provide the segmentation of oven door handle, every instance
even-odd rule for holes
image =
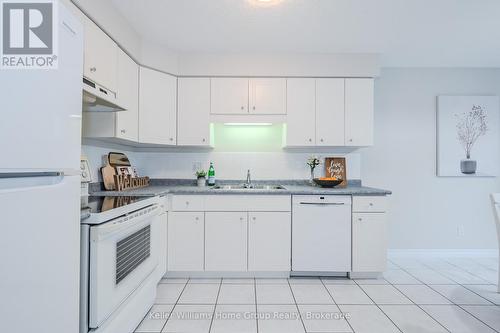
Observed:
[[[101,241],[111,236],[115,236],[120,234],[126,231],[130,228],[135,227],[142,227],[147,224],[152,222],[150,221],[161,213],[157,204],[137,211],[116,219],[95,227],[91,227],[91,241]]]

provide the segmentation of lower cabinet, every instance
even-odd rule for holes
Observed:
[[[287,212],[250,212],[248,226],[248,271],[290,271],[291,255],[291,214]]]
[[[168,252],[168,271],[204,271],[204,212],[170,212],[169,215],[167,240]]]
[[[205,212],[205,271],[247,271],[247,212]]]
[[[352,272],[382,272],[386,270],[387,252],[386,217],[384,213],[353,213],[352,220]]]

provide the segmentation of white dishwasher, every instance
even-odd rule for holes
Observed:
[[[292,274],[299,275],[314,275],[324,273],[345,273],[351,271],[351,197],[334,195],[302,195],[293,197],[292,230]]]

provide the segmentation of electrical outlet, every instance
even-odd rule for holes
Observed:
[[[463,225],[459,225],[458,227],[457,225],[457,236],[462,237],[460,236],[464,236],[465,232],[464,227]]]

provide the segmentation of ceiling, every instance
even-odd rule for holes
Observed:
[[[500,1],[496,0],[282,0],[274,6],[257,6],[253,0],[111,0],[115,6],[145,40],[160,44],[180,53],[380,53],[382,66],[439,67],[500,67]]]

